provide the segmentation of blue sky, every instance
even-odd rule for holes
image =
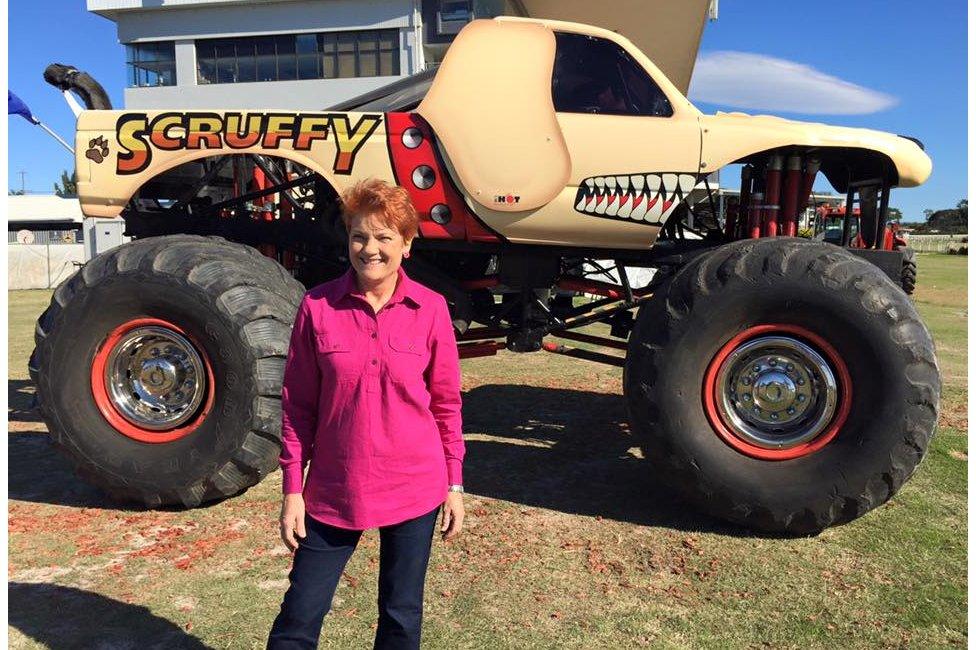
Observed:
[[[925,3],[907,0],[808,0],[804,1],[720,0],[719,20],[706,26],[697,73],[708,73],[709,89],[693,84],[692,98],[702,111],[729,110],[776,114],[790,118],[878,129],[921,138],[934,162],[933,176],[920,188],[893,190],[890,204],[903,210],[906,220],[920,220],[923,209],[950,207],[967,195],[966,3],[961,0],[941,0]],[[52,62],[71,64],[90,73],[104,85],[116,107],[121,107],[125,77],[123,48],[118,42],[114,23],[87,12],[83,0],[52,2],[13,0],[9,3],[9,85],[45,123],[71,142],[75,120],[58,92],[42,81],[43,67]],[[49,193],[62,170],[73,166],[70,154],[42,131],[17,116],[9,117],[8,188],[21,188],[20,170],[26,170],[26,189]],[[740,98],[728,95],[727,88],[746,83],[757,85],[747,93],[761,108],[734,106]],[[784,80],[782,84],[754,71],[777,70]],[[802,105],[815,113],[796,113],[796,97],[807,92]],[[825,109],[856,114],[822,114]],[[714,103],[727,97],[732,104]]]
[[[922,210],[954,207],[957,201],[967,197],[967,4],[961,0],[846,0],[771,1],[767,0],[720,0],[718,20],[705,26],[696,74],[702,70],[701,61],[716,52],[746,52],[805,65],[825,75],[860,87],[869,93],[836,92],[821,78],[822,96],[834,91],[834,99],[839,108],[869,108],[879,94],[893,101],[895,105],[865,114],[841,115],[797,113],[766,109],[737,109],[696,100],[694,83],[691,98],[702,111],[741,110],[838,125],[871,128],[912,136],[922,140],[933,163],[933,174],[924,186],[892,190],[891,205],[902,210],[906,221],[922,220]],[[766,101],[784,106],[792,105],[788,97],[778,98],[767,92]],[[735,64],[736,57],[724,59]]]

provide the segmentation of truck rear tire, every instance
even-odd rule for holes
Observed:
[[[903,257],[901,276],[901,284],[902,288],[907,295],[912,295],[915,291],[917,280],[917,259],[914,249],[905,247],[901,250]]]
[[[624,389],[632,424],[655,471],[702,510],[731,522],[771,533],[814,534],[827,527],[855,519],[888,500],[913,473],[924,454],[935,427],[940,393],[940,380],[932,339],[905,293],[873,265],[834,246],[790,238],[774,238],[730,243],[702,256],[687,265],[640,310],[630,340],[624,374]]]
[[[41,412],[54,444],[72,460],[79,474],[117,499],[154,507],[173,504],[188,507],[240,493],[275,469],[280,448],[280,391],[291,326],[305,289],[278,264],[250,247],[213,237],[173,235],[138,239],[97,256],[59,286],[37,324],[30,366]]]

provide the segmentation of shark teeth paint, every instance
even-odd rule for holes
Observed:
[[[642,174],[612,175],[587,178],[580,183],[574,204],[577,211],[587,215],[630,221],[655,226],[662,225],[676,208],[690,193],[697,183],[698,175],[682,173],[640,173]]]

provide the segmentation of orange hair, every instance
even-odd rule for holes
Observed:
[[[342,193],[341,200],[343,205],[342,220],[348,232],[353,215],[374,215],[386,226],[399,232],[404,239],[413,239],[418,231],[419,217],[407,190],[399,186],[394,186],[375,178],[368,178],[357,182]]]

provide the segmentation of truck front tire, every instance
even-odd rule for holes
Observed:
[[[687,265],[641,309],[630,339],[623,386],[633,427],[642,441],[646,458],[669,484],[708,513],[751,528],[774,533],[811,534],[862,515],[888,500],[912,474],[925,452],[937,421],[940,384],[932,339],[907,296],[876,267],[834,246],[794,239],[780,238],[737,242],[720,247]]]
[[[305,289],[278,264],[251,248],[215,237],[174,235],[135,240],[94,258],[56,289],[50,305],[37,322],[30,368],[42,414],[54,445],[69,456],[81,476],[119,500],[141,503],[152,507],[171,504],[187,507],[240,493],[275,469],[280,447],[280,390],[291,325]]]

